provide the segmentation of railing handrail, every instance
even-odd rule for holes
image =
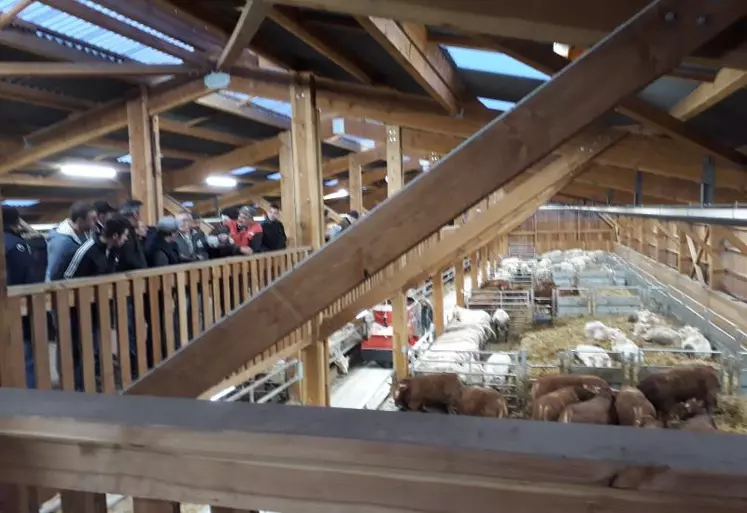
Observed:
[[[77,288],[101,285],[108,285],[140,278],[145,278],[157,276],[167,273],[177,273],[187,271],[201,270],[207,268],[220,267],[224,265],[262,260],[268,257],[275,257],[310,251],[311,247],[296,247],[278,251],[261,253],[247,256],[233,256],[196,262],[173,265],[165,267],[152,268],[113,274],[92,278],[80,278],[68,280],[62,280],[31,285],[20,285],[8,287],[8,297],[20,297]]]

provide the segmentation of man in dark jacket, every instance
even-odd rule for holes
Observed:
[[[266,218],[262,225],[262,251],[278,251],[286,248],[287,241],[287,237],[285,232],[283,223],[279,220],[279,207],[274,202],[266,213]]]
[[[94,230],[96,233],[100,233],[103,231],[104,225],[107,219],[111,218],[118,211],[111,204],[106,201],[101,200],[93,203],[96,215],[96,220]]]
[[[129,220],[130,224],[127,240],[120,250],[117,271],[122,272],[147,268],[148,266],[141,240],[136,234],[136,230],[140,220],[140,209],[143,203],[138,200],[129,200],[120,208],[120,213]]]
[[[95,225],[96,215],[93,206],[84,202],[76,202],[71,206],[70,217],[61,222],[58,226],[49,233],[47,245],[48,253],[48,266],[46,272],[46,281],[53,281],[63,279],[63,275],[77,249],[89,238]]]
[[[157,224],[154,237],[150,240],[146,249],[146,256],[149,267],[159,267],[177,264],[179,263],[179,255],[174,242],[178,231],[177,220],[172,216],[166,216],[161,218]]]
[[[126,218],[119,214],[106,220],[101,233],[95,238],[88,239],[85,243],[78,248],[64,274],[65,279],[98,276],[115,272],[117,266],[118,250],[127,242],[130,223]]]
[[[2,211],[6,265],[7,286],[32,284],[43,280],[43,273],[41,273],[41,280],[38,272],[34,273],[34,267],[31,261],[31,248],[20,235],[21,223],[19,211],[15,207],[2,206]],[[30,316],[26,315],[22,319],[22,332],[24,344],[26,387],[31,388],[36,388],[36,380],[34,366],[34,354],[31,329]]]

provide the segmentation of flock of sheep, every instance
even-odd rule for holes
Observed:
[[[565,251],[556,250],[542,254],[538,259],[521,259],[513,257],[502,259],[499,266],[495,271],[491,283],[504,290],[513,288],[512,283],[521,282],[522,278],[534,276],[535,284],[535,294],[539,297],[545,297],[545,295],[538,295],[537,290],[544,292],[547,287],[554,287],[553,278],[553,272],[559,272],[577,275],[592,265],[600,265],[604,263],[607,254],[603,251],[587,251],[580,249],[572,249]]]
[[[483,310],[471,310],[456,306],[453,319],[445,328],[444,333],[437,337],[430,347],[421,353],[412,368],[416,372],[438,373],[443,372],[454,373],[467,383],[472,384],[501,385],[509,373],[513,362],[511,354],[502,352],[486,353],[487,345],[495,341],[507,339],[510,317],[503,309],[498,309],[491,315]]]
[[[607,327],[601,321],[592,321],[585,324],[584,331],[586,338],[590,343],[578,345],[573,351],[574,356],[585,366],[605,368],[611,367],[614,360],[620,362],[627,361],[645,364],[644,353],[621,329]],[[628,320],[633,323],[633,336],[647,343],[685,351],[687,355],[701,359],[709,358],[713,353],[713,349],[710,343],[702,333],[697,328],[690,326],[677,329],[667,326],[659,316],[647,310],[643,310],[631,315]],[[609,352],[598,344],[602,342],[611,342],[611,348]]]
[[[592,375],[548,375],[538,378],[532,389],[532,420],[611,425],[620,425],[645,428],[665,428],[678,427],[689,430],[712,431],[717,429],[712,414],[717,404],[719,382],[716,370],[706,365],[690,365],[660,371],[641,380],[637,387],[626,386],[616,391],[602,378]],[[507,401],[501,393],[491,388],[467,385],[454,373],[438,373],[407,378],[392,384],[392,397],[398,409],[408,411],[438,411],[446,413],[497,418],[506,418],[509,414]]]

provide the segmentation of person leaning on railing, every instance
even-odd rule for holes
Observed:
[[[33,262],[30,262],[31,248],[21,236],[21,221],[18,209],[6,206],[2,206],[6,267],[7,286],[26,285],[39,282],[40,273],[34,271]],[[24,347],[26,386],[34,389],[36,385],[30,315],[25,315],[22,320],[22,331]]]

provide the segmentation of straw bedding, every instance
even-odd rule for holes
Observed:
[[[620,329],[642,349],[663,349],[664,347],[642,341],[633,336],[633,324],[628,321],[627,317],[611,316],[597,316],[593,317],[563,318],[555,320],[552,326],[546,327],[542,326],[531,328],[524,333],[520,341],[510,344],[509,349],[504,345],[496,350],[514,350],[523,349],[527,351],[527,357],[530,364],[538,365],[557,365],[559,361],[558,353],[573,349],[580,344],[591,343],[585,338],[584,327],[588,322],[597,320],[603,323],[608,327]],[[645,355],[646,365],[663,365],[667,366],[688,363],[700,363],[715,365],[713,361],[692,359],[686,356],[672,353],[665,353],[647,352]],[[603,342],[599,345],[607,350],[611,350],[611,342]],[[663,319],[664,323],[671,326],[671,321]]]

